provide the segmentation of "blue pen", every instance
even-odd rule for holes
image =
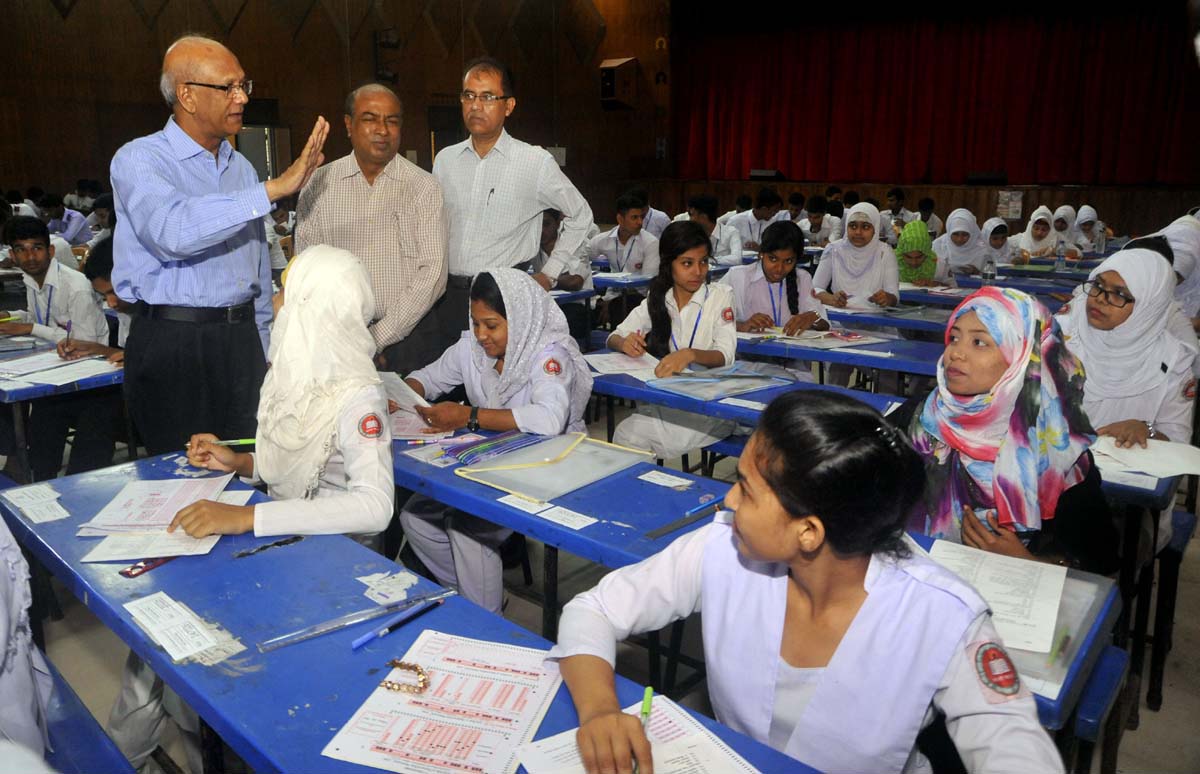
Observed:
[[[701,504],[688,510],[683,514],[685,517],[695,515],[710,510],[720,510],[723,500],[719,498]]]
[[[374,639],[383,637],[404,623],[435,607],[440,606],[445,599],[439,599],[403,611],[391,618],[384,621],[379,629],[370,631],[354,640],[352,644],[352,649],[357,650]]]

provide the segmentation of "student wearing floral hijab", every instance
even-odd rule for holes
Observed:
[[[926,222],[922,221],[912,221],[906,225],[899,236],[896,251],[900,281],[923,287],[953,285],[949,270],[949,263],[938,258],[933,249]]]
[[[946,233],[933,242],[933,251],[942,259],[948,262],[950,271],[968,274],[977,274],[982,271],[987,257],[987,251],[980,235],[980,230],[975,217],[970,211],[964,208],[958,208],[951,212],[947,218],[945,227]]]
[[[1029,295],[1012,289],[986,287],[969,296],[952,314],[945,337],[946,349],[938,364],[938,387],[924,399],[910,402],[896,412],[891,420],[904,429],[926,464],[926,491],[923,510],[914,514],[909,527],[932,536],[958,541],[982,549],[1021,557],[1042,556],[1064,559],[1093,571],[1106,572],[1116,566],[1116,537],[1100,487],[1100,478],[1087,451],[1095,436],[1081,405],[1084,375],[1081,365],[1064,347],[1047,309]]]

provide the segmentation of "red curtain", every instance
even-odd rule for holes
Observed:
[[[756,16],[755,30],[727,20],[740,14],[732,9],[720,19],[689,17],[687,4],[676,4],[672,45],[672,115],[678,176],[685,179],[746,179],[751,168],[777,169],[792,180],[959,184],[975,173],[1002,173],[1011,184],[1194,185],[1200,181],[1200,70],[1190,36],[1183,2],[1169,12],[1146,11],[1135,17],[1044,18],[1032,15],[1003,18],[902,19],[820,18],[812,21],[771,19],[771,11],[747,5],[743,14]]]

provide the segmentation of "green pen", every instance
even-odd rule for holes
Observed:
[[[229,447],[235,446],[254,445],[257,439],[251,438],[248,439],[242,439],[215,441],[211,441],[209,445]],[[185,444],[185,448],[190,448],[190,442]]]

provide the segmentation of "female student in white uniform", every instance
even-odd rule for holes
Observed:
[[[736,334],[733,292],[728,285],[708,283],[709,238],[701,227],[692,221],[672,223],[665,229],[660,240],[659,273],[650,286],[649,295],[609,337],[606,346],[635,358],[647,353],[660,359],[655,371],[657,377],[673,376],[694,364],[706,367],[721,367],[733,364],[736,348]],[[654,451],[658,458],[669,459],[722,439],[733,431],[735,424],[692,413],[643,403],[617,426],[613,439],[617,444]]]
[[[985,221],[981,230],[981,240],[985,247],[987,257],[991,258],[997,266],[1008,263],[1017,264],[1028,263],[1028,256],[1023,255],[1009,240],[1009,230],[1005,220],[996,216]]]
[[[1053,229],[1052,223],[1053,215],[1049,208],[1043,205],[1038,207],[1031,215],[1024,232],[1010,238],[1016,248],[1021,254],[1022,258],[1054,256],[1056,241],[1052,235]]]
[[[373,362],[375,343],[368,326],[374,317],[374,300],[367,274],[357,257],[346,251],[322,245],[309,248],[294,259],[285,276],[286,300],[278,310],[269,351],[270,366],[261,388],[255,453],[241,453],[213,443],[219,439],[210,434],[193,434],[188,447],[188,462],[194,466],[268,482],[273,501],[246,507],[204,500],[182,509],[167,530],[181,529],[193,536],[254,532],[257,536],[342,533],[373,546],[392,517],[394,494],[391,439],[385,394]],[[168,709],[182,730],[191,769],[200,765],[197,716],[162,684],[148,664],[131,652],[126,664],[120,693],[109,717],[109,733],[136,768],[156,749]]]
[[[228,472],[268,484],[273,502],[244,506],[202,501],[180,511],[168,531],[181,528],[194,537],[254,531],[257,536],[304,534],[348,534],[371,546],[392,517],[394,494],[391,439],[386,396],[373,361],[375,345],[368,327],[376,310],[369,279],[360,261],[348,251],[322,245],[307,249],[293,260],[287,272],[283,303],[273,327],[269,357],[270,366],[261,389],[255,453],[244,453],[213,443],[219,439],[210,434],[194,434],[188,447],[188,462],[197,467]]]
[[[720,281],[733,290],[736,330],[744,332],[759,332],[771,327],[782,328],[785,334],[791,336],[810,329],[822,331],[829,329],[823,305],[812,296],[812,281],[807,272],[795,269],[804,248],[804,240],[800,228],[792,221],[772,223],[763,233],[758,262],[731,268]]]
[[[1057,251],[1057,245],[1061,242],[1065,249],[1066,257],[1079,259],[1082,255],[1082,251],[1075,241],[1076,231],[1075,233],[1076,212],[1073,207],[1064,204],[1056,209],[1053,214],[1052,229],[1050,238],[1054,243]]]
[[[472,406],[446,400],[418,410],[433,431],[474,430],[519,431],[544,435],[587,431],[583,418],[593,380],[557,303],[523,270],[491,269],[476,275],[470,291],[470,329],[434,363],[409,375],[405,381],[420,395],[431,400],[463,384]],[[442,585],[457,587],[464,597],[498,614],[503,604],[502,561],[497,549],[512,531],[420,496],[413,496],[404,507],[399,519],[415,553]]]
[[[1076,219],[1073,240],[1084,252],[1094,252],[1099,237],[1102,233],[1106,240],[1114,235],[1105,223],[1099,220],[1097,211],[1092,206],[1084,204],[1080,207]]]
[[[868,203],[862,202],[855,205],[845,214],[845,237],[829,244],[823,252],[813,279],[818,298],[827,306],[869,308],[872,304],[880,306],[895,306],[898,302],[898,269],[894,252],[891,247],[879,240],[879,209]]]
[[[904,545],[902,530],[909,511],[922,493],[921,459],[877,412],[843,395],[790,392],[772,401],[739,461],[737,483],[725,498],[726,512],[649,559],[614,572],[566,606],[551,659],[557,660],[580,717],[578,743],[587,771],[629,771],[632,757],[648,772],[651,752],[636,716],[622,714],[614,689],[613,667],[617,642],[701,611],[709,694],[718,721],[823,771],[912,772],[929,765],[916,748],[916,736],[939,712],[968,771],[1063,771],[1059,754],[1039,723],[1033,696],[1025,689],[994,628],[986,602],[958,576]]]
[[[951,274],[948,260],[940,257],[933,251],[933,244],[925,221],[912,221],[904,226],[898,238],[895,251],[897,255],[899,278],[900,282],[908,282],[920,287],[955,286],[956,282]]]
[[[946,233],[934,240],[932,248],[939,258],[948,262],[950,271],[971,275],[978,274],[982,271],[988,255],[975,216],[966,208],[958,208],[951,212],[946,219],[945,229]]]

